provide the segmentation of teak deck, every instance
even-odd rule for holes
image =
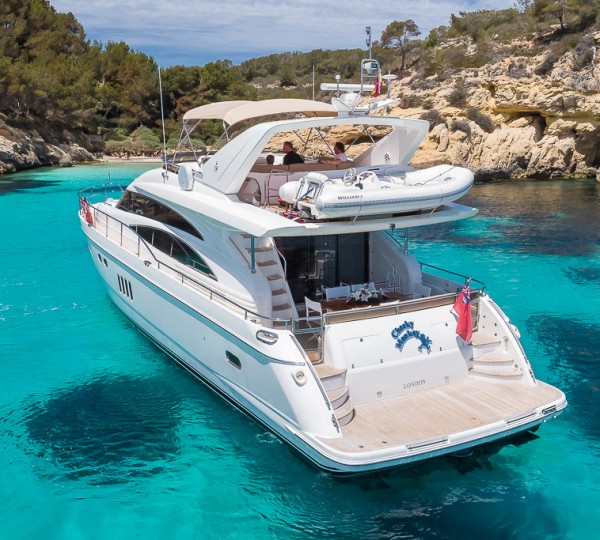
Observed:
[[[473,379],[467,379],[453,384],[422,391],[409,395],[355,406],[355,417],[350,423],[342,428],[343,437],[336,439],[320,438],[327,445],[340,451],[353,452],[365,452],[393,446],[404,445],[437,438],[504,420],[508,420],[539,407],[550,404],[561,396],[560,390],[541,382],[535,387],[509,383],[494,383]]]

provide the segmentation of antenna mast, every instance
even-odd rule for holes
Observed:
[[[367,37],[366,39],[366,43],[368,50],[368,59],[372,58],[372,50],[371,31],[371,27],[367,25],[366,30]]]
[[[163,102],[162,82],[161,75],[161,69],[158,65],[159,88],[160,98],[161,122],[162,126],[163,144],[163,160],[164,164],[165,174],[166,176],[167,164],[166,138],[165,125]]]

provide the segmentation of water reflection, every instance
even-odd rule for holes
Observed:
[[[24,178],[20,176],[18,177],[0,178],[0,195],[11,193],[23,192],[23,191],[41,188],[46,188],[57,185],[61,182],[57,181],[44,180],[42,181],[29,178]]]
[[[123,483],[133,476],[153,474],[161,471],[161,465],[175,456],[179,449],[177,430],[179,424],[178,411],[179,399],[157,378],[134,378],[121,376],[113,378],[105,377],[61,391],[44,403],[36,403],[28,409],[25,425],[30,439],[39,453],[58,464],[66,476],[73,478],[84,478],[93,483]]]
[[[480,209],[479,215],[470,220],[422,229],[424,233],[417,236],[426,240],[447,240],[451,236],[452,242],[469,246],[488,246],[491,238],[494,248],[531,254],[547,254],[577,256],[593,254],[597,248],[600,237],[600,184],[593,181],[513,181],[501,183],[477,184],[459,203]],[[502,216],[501,220],[494,216]]]
[[[600,424],[597,420],[597,413],[600,409],[600,372],[598,368],[598,344],[600,344],[600,325],[587,323],[579,320],[543,314],[529,318],[528,324],[550,356],[551,373],[557,384],[565,393],[570,403],[570,410],[578,413],[571,415],[571,420],[581,425],[590,436],[600,440]]]
[[[600,267],[570,267],[565,269],[565,273],[570,281],[578,285],[587,285],[592,284],[600,286]]]

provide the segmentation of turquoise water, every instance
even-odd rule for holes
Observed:
[[[600,185],[593,182],[518,182],[477,185],[462,202],[481,208],[477,218],[421,231],[412,246],[420,260],[477,277],[521,330],[524,345],[538,377],[564,389],[571,405],[560,418],[541,427],[538,438],[507,446],[479,449],[471,458],[445,458],[379,475],[349,479],[336,478],[312,468],[262,428],[205,388],[141,336],[110,302],[93,267],[77,218],[77,190],[107,181],[126,183],[148,165],[108,166],[104,165],[24,172],[0,178],[0,470],[0,539],[265,538],[390,539],[394,538],[491,539],[586,539],[596,537],[600,518]]]

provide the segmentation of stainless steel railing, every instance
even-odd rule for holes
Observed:
[[[286,329],[293,328],[294,323],[293,319],[286,319],[276,318],[258,313],[237,303],[224,295],[165,262],[160,260],[155,254],[152,248],[135,230],[125,223],[94,206],[90,206],[93,218],[92,226],[107,238],[118,242],[118,244],[138,257],[142,257],[142,252],[147,253],[159,270],[167,270],[177,277],[182,283],[190,285],[202,292],[212,301],[217,300],[242,312],[245,320],[250,320],[254,322],[268,321],[279,328]],[[85,193],[90,191],[84,190],[78,194],[81,205]],[[111,235],[111,227],[117,230],[116,238]],[[126,241],[126,235],[133,239],[133,246]],[[152,261],[144,260],[144,264],[149,265]]]
[[[481,286],[474,287],[474,290],[478,290],[482,292],[486,289],[486,284],[480,280],[477,279],[470,276],[467,276],[445,269],[426,263],[420,262],[421,268],[425,267],[447,274],[461,278],[461,284],[468,280],[472,283],[476,283]]]
[[[120,246],[128,250],[140,258],[143,250],[152,258],[158,269],[165,269],[171,272],[184,284],[189,284],[204,294],[212,301],[217,300],[238,310],[243,314],[245,320],[250,320],[256,323],[267,321],[273,328],[288,330],[299,334],[307,332],[306,323],[307,318],[288,319],[276,318],[261,314],[239,304],[217,291],[159,259],[150,245],[133,229],[128,225],[94,206],[89,206],[93,216],[93,226],[107,238],[114,240],[110,235],[109,224],[114,223],[118,231],[118,242]],[[454,291],[444,294],[408,300],[387,304],[343,311],[323,313],[321,329],[329,324],[403,313],[414,310],[419,310],[446,304],[451,304],[457,295]],[[111,184],[106,184],[86,189],[79,192],[80,206],[83,200],[89,203],[100,194],[107,196],[112,193],[123,190],[123,186]],[[479,295],[483,292],[486,286],[482,281],[471,278],[471,280],[481,285],[472,291],[472,299],[476,308]],[[459,277],[465,282],[469,277],[425,263],[421,263],[421,267],[426,267]],[[135,249],[125,243],[125,235],[133,237]],[[104,230],[99,230],[103,220]],[[284,268],[288,264],[284,257]],[[144,260],[146,266],[152,262]],[[101,220],[97,218],[103,216]]]

